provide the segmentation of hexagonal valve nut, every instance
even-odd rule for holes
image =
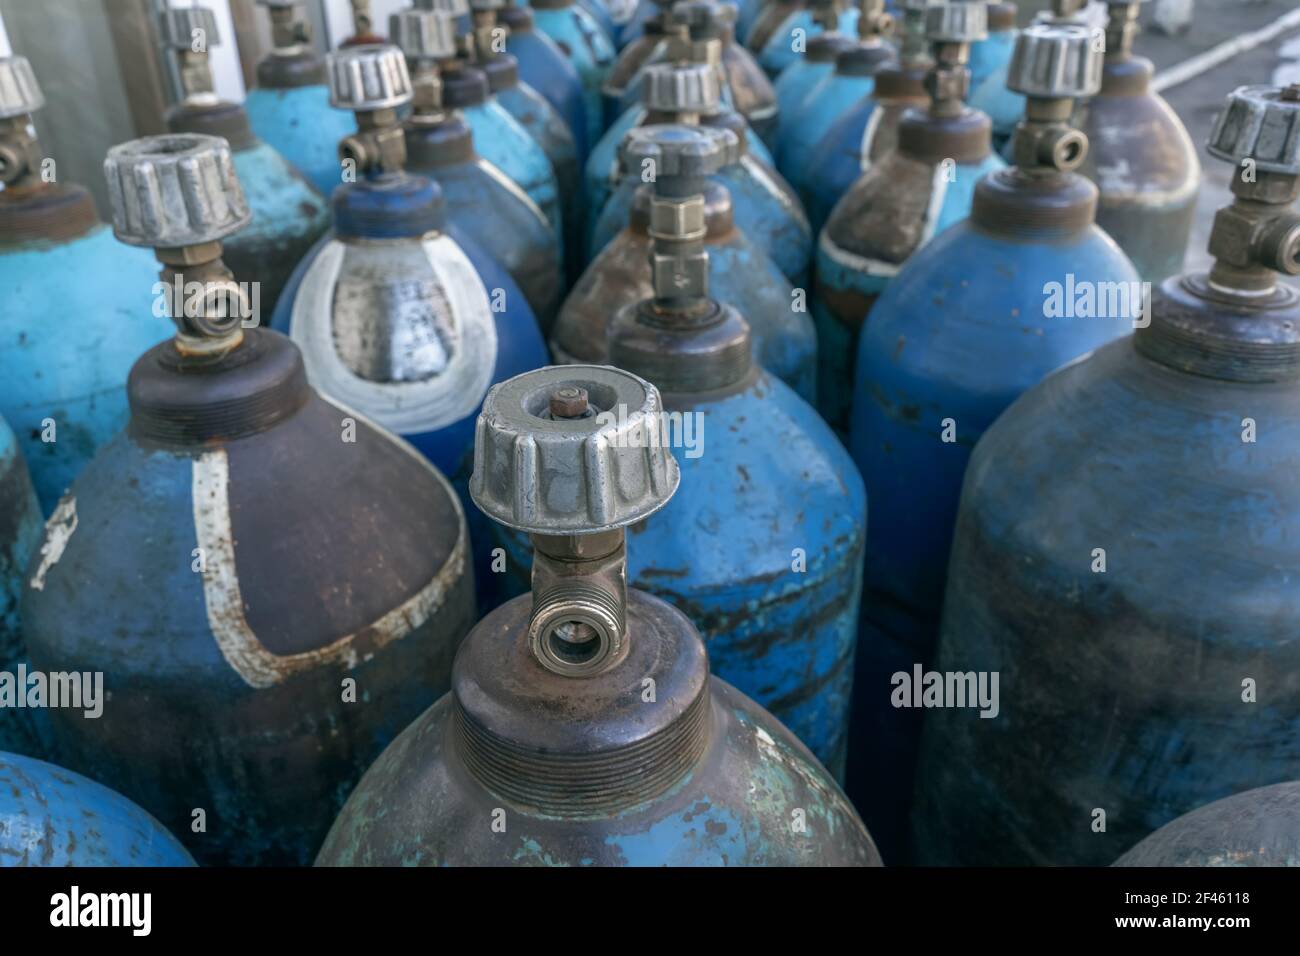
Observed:
[[[21,56],[0,58],[0,119],[7,119],[31,114],[41,109],[45,104],[42,92],[29,61]]]
[[[454,17],[446,12],[408,9],[390,15],[389,38],[407,58],[416,61],[437,61],[455,57],[457,52],[457,31]]]
[[[658,63],[646,68],[643,92],[643,104],[649,110],[655,112],[713,114],[719,109],[721,102],[721,89],[718,71],[708,64],[676,64]]]
[[[1210,153],[1220,159],[1237,165],[1249,159],[1257,170],[1300,177],[1300,83],[1282,89],[1268,86],[1243,86],[1230,93],[1208,139],[1207,148]]]
[[[1008,69],[1007,87],[1028,97],[1044,99],[1077,99],[1091,96],[1100,91],[1104,64],[1104,43],[1098,42],[1097,31],[1081,24],[1054,22],[1035,23],[1025,28],[1018,37]]]
[[[327,59],[331,106],[355,112],[370,112],[395,108],[410,101],[412,96],[411,84],[403,52],[395,46],[375,44],[344,48],[330,53]]]
[[[229,144],[219,137],[194,134],[170,134],[137,139],[111,147],[103,164],[112,210],[114,235],[126,244],[164,249],[194,246],[219,240],[246,226],[252,217],[233,165]]]
[[[486,396],[476,427],[474,466],[468,489],[476,505],[493,520],[524,532],[543,535],[587,535],[613,530],[640,521],[664,506],[678,487],[679,468],[663,437],[662,400],[654,386],[635,375],[607,366],[558,366],[528,372],[494,386]],[[583,408],[574,407],[568,394],[577,388],[587,395]]]
[[[218,46],[222,42],[214,12],[210,8],[193,6],[189,7],[171,7],[162,12],[159,20],[161,37],[165,45],[175,50],[205,53],[212,47]]]
[[[676,180],[700,180],[737,161],[739,142],[734,132],[724,129],[663,124],[656,124],[630,129],[620,147],[624,168],[640,174],[644,180],[654,184],[656,194],[674,196],[690,195],[695,186],[684,184],[685,189],[677,187]]]
[[[925,11],[925,37],[932,43],[971,43],[986,39],[988,35],[988,18],[986,4],[978,2],[950,2],[927,7]]]

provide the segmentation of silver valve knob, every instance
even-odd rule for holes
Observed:
[[[1028,97],[1043,99],[1077,99],[1093,96],[1100,90],[1104,63],[1104,43],[1099,43],[1094,30],[1082,24],[1054,21],[1031,24],[1018,36],[1008,70],[1007,87]]]
[[[487,393],[476,427],[474,466],[469,488],[475,504],[493,520],[521,531],[541,535],[588,535],[615,530],[641,520],[665,506],[679,482],[678,464],[662,440],[662,402],[656,387],[634,375],[611,367],[563,366],[532,371],[496,385]]]
[[[716,113],[721,104],[721,86],[717,69],[710,64],[689,63],[685,64],[654,64],[646,68],[643,92],[643,102],[647,109],[654,112],[709,114]]]
[[[246,226],[252,217],[235,171],[229,145],[223,138],[194,134],[175,134],[147,137],[116,145],[110,149],[103,164],[112,211],[114,233],[119,240],[130,245],[170,249],[216,242]]]
[[[411,83],[402,51],[392,45],[361,45],[330,52],[328,59],[328,72],[331,106],[355,112],[374,112],[395,108],[409,102],[412,97]]]
[[[406,57],[414,61],[439,61],[455,57],[457,52],[457,34],[455,20],[450,13],[408,9],[390,15],[389,38]]]
[[[930,43],[967,44],[986,39],[988,35],[987,6],[983,3],[945,3],[927,7],[925,14],[925,34]]]
[[[20,56],[0,58],[0,119],[8,119],[27,115],[42,109],[45,103],[42,92],[27,58]]]
[[[656,194],[683,197],[699,194],[703,179],[738,161],[739,142],[735,133],[727,129],[666,124],[656,124],[630,129],[621,146],[624,167],[653,184]]]
[[[1208,139],[1207,150],[1219,159],[1238,165],[1249,159],[1257,170],[1300,177],[1300,83],[1282,89],[1265,86],[1243,86],[1231,93]]]
[[[162,41],[168,46],[177,50],[202,53],[222,42],[214,13],[209,7],[170,7],[162,12],[160,20]]]

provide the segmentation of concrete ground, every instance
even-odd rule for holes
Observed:
[[[1291,29],[1253,50],[1238,55],[1181,84],[1164,90],[1162,94],[1181,117],[1195,143],[1200,147],[1204,181],[1199,201],[1196,224],[1188,251],[1188,268],[1206,268],[1211,260],[1204,250],[1215,211],[1231,200],[1228,189],[1231,167],[1205,152],[1205,142],[1227,93],[1242,85],[1300,82],[1300,29]],[[1174,37],[1161,35],[1149,27],[1153,4],[1144,4],[1142,21],[1146,29],[1136,40],[1135,51],[1153,61],[1159,74],[1196,55],[1243,34],[1264,28],[1296,8],[1292,0],[1195,0],[1195,18],[1187,33]]]

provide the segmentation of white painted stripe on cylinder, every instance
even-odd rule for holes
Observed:
[[[871,110],[861,138],[859,149],[859,163],[861,171],[866,171],[871,165],[871,151],[883,111],[879,106]]]
[[[334,341],[334,295],[349,252],[349,245],[334,239],[326,244],[308,270],[295,301],[290,324],[290,337],[301,347],[311,382],[321,391],[366,414],[388,430],[408,434],[435,431],[475,413],[492,382],[498,351],[496,327],[486,287],[464,251],[448,236],[433,233],[421,240],[422,260],[445,295],[454,321],[448,350],[450,357],[447,367],[433,377],[420,381],[378,382],[360,378],[339,357]]]
[[[527,205],[530,210],[549,230],[552,226],[544,213],[527,193],[497,167],[481,157],[476,163],[483,172]]]
[[[450,591],[466,566],[465,534],[460,534],[448,560],[433,578],[412,596],[371,623],[314,650],[283,656],[274,654],[261,644],[246,620],[239,583],[229,502],[230,477],[227,451],[221,448],[203,453],[192,464],[192,498],[196,540],[203,553],[204,567],[202,578],[207,618],[214,639],[225,660],[248,686],[259,689],[269,688],[299,673],[335,664],[352,669],[369,659],[354,646],[359,635],[365,634],[368,647],[381,648],[420,627],[445,603]]]

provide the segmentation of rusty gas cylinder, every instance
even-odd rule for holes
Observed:
[[[1300,181],[1300,91],[1297,87],[1243,87],[1230,95],[1209,140],[1209,153],[1231,165],[1233,202],[1218,212],[1209,240],[1212,268],[1166,279],[1146,303],[1134,334],[1063,367],[1014,403],[984,434],[971,457],[956,522],[938,651],[937,669],[1002,672],[1001,717],[986,720],[956,709],[926,712],[914,821],[918,858],[930,863],[1106,865],[1153,830],[1207,802],[1249,789],[1294,780],[1300,761],[1300,647],[1291,624],[1300,608],[1300,491],[1293,477],[1300,440],[1300,296],[1276,274],[1300,275],[1300,216],[1293,207]],[[1066,325],[1100,321],[1081,315]]]
[[[56,507],[26,574],[22,626],[33,663],[44,671],[102,671],[107,700],[96,720],[66,708],[50,712],[61,762],[128,796],[177,834],[200,862],[231,864],[308,862],[351,785],[393,735],[447,689],[453,653],[473,620],[473,587],[464,515],[451,485],[410,446],[309,387],[301,353],[287,338],[251,322],[247,288],[222,260],[222,240],[250,221],[229,145],[216,137],[173,133],[114,146],[104,161],[117,237],[128,244],[155,248],[165,284],[187,288],[185,301],[168,300],[178,334],[143,354],[129,377],[130,424],[98,453]]]
[[[652,516],[668,502],[680,479],[674,455],[658,437],[664,423],[661,399],[653,384],[609,366],[565,366],[527,373],[494,387],[479,418],[472,492],[475,502],[496,521],[530,535],[535,549],[531,592],[494,610],[474,629],[457,656],[452,690],[395,740],[354,791],[316,859],[322,865],[879,865],[875,846],[842,792],[801,743],[757,704],[709,672],[705,646],[687,616],[657,597],[627,586],[627,527]]]
[[[1081,171],[1096,183],[1100,192],[1097,221],[1131,258],[1145,281],[1156,283],[1180,272],[1193,223],[1200,180],[1200,166],[1195,147],[1177,114],[1160,95],[1149,89],[1154,70],[1152,62],[1131,52],[1136,29],[1139,0],[1110,1],[1101,92],[1081,105],[1077,122],[1092,144]]]

